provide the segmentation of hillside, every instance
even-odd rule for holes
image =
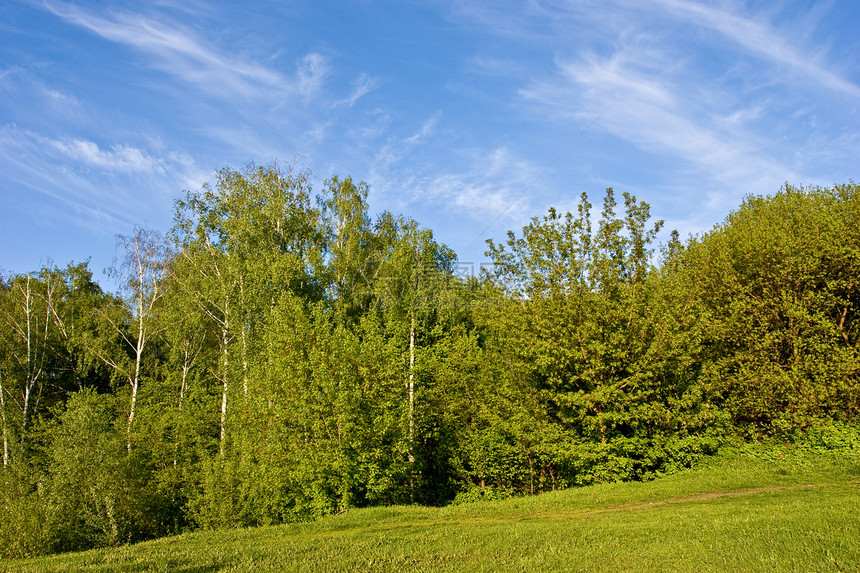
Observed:
[[[7,571],[249,571],[272,570],[330,571],[542,571],[565,570],[654,571],[856,571],[860,568],[860,457],[856,449],[833,450],[792,446],[750,446],[709,460],[706,466],[647,482],[596,485],[534,496],[437,508],[395,507],[357,510],[309,523],[269,527],[200,532],[117,548],[6,562]]]

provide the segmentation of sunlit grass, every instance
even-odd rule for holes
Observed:
[[[806,454],[790,448],[771,448],[712,459],[707,466],[645,483],[607,484],[522,498],[438,508],[404,507],[363,509],[311,523],[250,529],[195,533],[119,548],[5,563],[11,571],[242,571],[275,570],[328,571],[731,571],[860,571],[860,458],[855,454]]]

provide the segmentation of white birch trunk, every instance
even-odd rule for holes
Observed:
[[[135,369],[131,383],[132,389],[127,430],[127,451],[131,452],[131,434],[135,413],[136,401],[139,387],[141,362],[146,340],[145,311],[150,311],[146,314],[151,313],[153,304],[158,297],[158,277],[153,275],[150,295],[151,299],[147,301],[149,308],[145,309],[144,300],[147,294],[147,281],[150,271],[144,266],[152,264],[152,260],[144,260],[150,258],[149,245],[144,245],[144,253],[141,252],[141,235],[137,234],[134,241],[136,270],[136,299],[138,326],[138,336],[135,345]]]
[[[159,233],[136,228],[133,237],[119,237],[117,246],[125,249],[125,255],[122,264],[111,269],[112,275],[121,280],[125,289],[130,293],[135,307],[138,330],[136,341],[126,334],[123,328],[109,317],[108,312],[104,315],[126,344],[134,350],[134,368],[124,367],[122,360],[101,356],[102,360],[110,367],[122,371],[131,388],[127,427],[127,452],[132,450],[132,431],[136,410],[136,403],[140,385],[143,354],[149,337],[156,335],[157,331],[153,331],[154,325],[150,323],[153,316],[156,303],[162,297],[161,282],[167,271],[167,256],[166,248]]]
[[[247,397],[248,391],[248,368],[247,347],[246,334],[248,325],[243,323],[241,330],[242,356],[243,382],[243,395]],[[240,304],[247,304],[247,301],[244,295],[244,282],[242,277],[240,276],[239,282],[240,288]]]
[[[247,397],[248,391],[248,366],[247,351],[246,332],[246,328],[243,327],[241,332],[242,348],[242,357],[243,379],[243,395]]]
[[[28,275],[26,280],[25,303],[26,333],[26,345],[27,349],[26,360],[27,380],[23,389],[22,415],[21,449],[23,453],[26,432],[29,423],[32,393],[37,384],[42,372],[41,367],[36,364],[37,360],[34,340],[33,325],[35,309],[33,307],[33,297],[30,287],[30,276]],[[44,327],[44,336],[42,354],[43,359],[49,331],[49,325],[50,311],[47,311]],[[50,301],[46,301],[46,306],[50,306]],[[48,288],[49,293],[51,287],[49,283]]]
[[[414,313],[411,315],[410,332],[410,341],[409,345],[410,359],[408,383],[409,426],[409,462],[414,464],[414,455],[413,451],[414,441],[414,375],[415,353],[415,318]]]
[[[138,308],[138,316],[139,330],[137,343],[135,347],[135,369],[133,378],[131,383],[132,389],[127,429],[127,451],[130,452],[132,447],[131,442],[131,436],[132,426],[135,414],[136,400],[139,388],[140,368],[145,342],[145,334],[142,302],[141,298]]]
[[[27,374],[27,381],[24,390],[22,414],[21,448],[23,453],[24,444],[23,440],[25,435],[27,425],[29,402],[30,391],[34,382],[33,371],[33,360],[34,362],[32,343],[32,315],[30,281],[30,277],[28,274],[26,282],[25,305],[26,320]]]
[[[223,387],[222,392],[222,398],[220,422],[220,442],[219,453],[223,459],[225,452],[226,426],[228,398],[228,368],[229,364],[228,359],[228,336],[229,336],[227,315],[229,308],[229,299],[225,306],[224,321],[222,331],[222,345],[223,349],[222,378]]]
[[[5,468],[8,464],[8,438],[6,414],[5,393],[2,383],[2,372],[0,372],[0,415],[2,415],[3,454],[3,465]]]

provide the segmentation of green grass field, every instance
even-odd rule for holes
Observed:
[[[785,447],[756,447],[711,459],[705,466],[645,483],[607,484],[544,494],[537,496],[438,508],[395,507],[358,510],[311,523],[251,529],[193,533],[124,547],[3,563],[8,571],[174,571],[179,572],[289,570],[306,571],[860,571],[860,457],[855,453],[811,453]]]

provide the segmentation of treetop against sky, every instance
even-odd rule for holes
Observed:
[[[551,206],[572,211],[582,190],[597,199],[608,186],[650,202],[654,216],[667,220],[663,232],[699,233],[719,222],[748,194],[774,193],[783,183],[830,185],[856,178],[860,125],[859,4],[852,2],[698,2],[682,0],[477,3],[435,2],[251,2],[241,6],[225,2],[3,2],[0,13],[0,269],[11,273],[33,270],[53,259],[58,265],[91,257],[96,276],[113,261],[116,234],[131,234],[134,225],[170,229],[173,199],[211,179],[216,168],[275,161],[309,173],[317,190],[333,174],[368,182],[372,212],[388,210],[414,217],[457,252],[461,261],[481,266],[486,237],[499,240]]]

